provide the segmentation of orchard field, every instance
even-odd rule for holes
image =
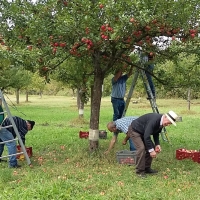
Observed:
[[[9,169],[6,162],[1,163],[0,186],[1,192],[0,199],[5,200],[9,199],[16,200],[30,200],[34,199],[41,200],[51,199],[64,200],[75,200],[80,199],[91,200],[130,200],[134,199],[139,200],[176,200],[195,199],[199,200],[200,168],[200,164],[196,163],[189,159],[181,160],[177,160],[175,154],[176,149],[183,148],[194,150],[198,150],[200,146],[199,137],[199,119],[200,115],[199,100],[192,101],[190,112],[187,101],[179,99],[158,99],[157,102],[159,110],[162,114],[172,109],[183,118],[183,122],[177,123],[177,127],[171,126],[166,128],[171,144],[161,139],[161,143],[162,151],[159,155],[153,162],[153,168],[159,170],[158,176],[150,176],[146,179],[141,179],[136,176],[134,172],[134,166],[122,165],[118,164],[116,157],[116,152],[124,149],[128,149],[128,145],[124,146],[121,144],[124,134],[119,135],[118,142],[113,150],[109,155],[105,156],[104,152],[108,147],[112,134],[108,132],[108,138],[99,140],[99,149],[90,155],[89,150],[89,140],[79,138],[79,130],[88,131],[89,127],[90,113],[90,102],[85,107],[84,120],[78,119],[78,112],[76,102],[72,97],[56,96],[43,96],[43,99],[36,96],[29,96],[29,103],[25,103],[25,96],[20,96],[20,105],[14,106],[15,96],[8,96],[6,99],[12,114],[17,115],[25,119],[36,120],[36,125],[32,131],[28,133],[27,137],[26,146],[32,146],[33,150],[33,155],[31,159],[33,167],[31,169],[26,163],[26,161],[18,161],[23,167],[18,169]],[[112,118],[112,108],[109,96],[102,99],[101,107],[99,130],[106,130],[106,125]],[[141,99],[137,104],[131,102],[127,112],[127,116],[138,116],[151,111],[150,103],[145,99]],[[5,147],[5,154],[8,152]]]

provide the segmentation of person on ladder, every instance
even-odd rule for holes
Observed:
[[[131,65],[129,72],[123,75],[123,74],[122,70],[118,70],[116,71],[114,76],[111,81],[112,85],[111,97],[111,101],[113,108],[113,121],[117,121],[116,120],[121,118],[123,114],[123,112],[125,108],[125,101],[124,99],[126,91],[126,82],[128,79],[132,74],[133,67]],[[133,143],[132,143],[131,139],[129,139],[130,147],[134,147]],[[135,150],[135,148],[130,148],[130,150]]]
[[[156,92],[154,84],[152,79],[152,75],[149,73],[153,73],[153,72],[155,65],[153,62],[154,56],[153,52],[150,52],[150,54],[149,52],[147,56],[146,54],[143,58],[143,61],[147,64],[145,64],[147,72],[146,70],[145,72],[147,79],[148,82],[151,89],[152,94],[155,100],[156,98]],[[150,99],[151,97],[149,94],[147,99]]]
[[[17,153],[17,149],[16,142],[15,140],[12,139],[16,138],[16,134],[12,126],[7,128],[1,128],[0,131],[0,142],[9,141],[9,140],[13,140],[4,144],[0,144],[0,157],[1,157],[4,150],[4,145],[6,144],[6,147],[7,145],[9,155],[15,154]],[[13,116],[13,119],[17,128],[23,143],[24,143],[25,146],[25,136],[28,132],[28,131],[32,130],[35,124],[35,122],[30,120],[25,120],[19,117],[15,116]],[[12,168],[17,168],[22,167],[17,163],[17,159],[16,155],[12,155],[14,156],[9,156],[9,167]],[[1,127],[5,127],[11,125],[13,125],[12,124],[9,119],[10,118],[6,118],[2,123]],[[2,161],[1,159],[0,162]]]

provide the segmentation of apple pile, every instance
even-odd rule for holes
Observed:
[[[176,152],[176,159],[180,160],[188,158],[194,160],[192,161],[196,162],[200,163],[200,151],[194,150],[188,150],[183,148],[181,149],[177,149]]]
[[[134,158],[130,157],[125,157],[127,158],[120,158],[119,162],[120,160],[120,164],[131,164],[131,165],[135,164],[135,162]]]

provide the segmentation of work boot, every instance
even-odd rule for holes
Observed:
[[[156,170],[154,170],[150,168],[146,168],[148,169],[145,169],[145,173],[148,174],[157,174],[159,172]]]
[[[18,165],[10,166],[10,168],[20,168],[22,166],[20,165],[16,164]]]
[[[145,172],[140,172],[142,173],[136,173],[138,177],[142,178],[143,179],[147,178],[147,174],[146,176]]]

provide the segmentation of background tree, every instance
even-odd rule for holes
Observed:
[[[79,113],[79,118],[83,118],[84,114],[84,104],[88,102],[89,100],[89,95],[90,83],[92,79],[91,76],[93,77],[93,72],[91,72],[87,74],[85,69],[88,67],[88,62],[85,60],[83,60],[75,58],[71,58],[66,61],[63,62],[56,71],[56,76],[55,76],[58,81],[61,81],[66,85],[73,90],[76,90],[77,94],[77,105]]]
[[[170,80],[171,84],[162,86],[162,90],[160,91],[161,95],[163,91],[165,96],[163,97],[167,97],[169,98],[173,96],[180,97],[184,99],[188,100],[189,104],[192,98],[197,98],[198,96],[199,89],[200,85],[200,79],[199,81],[200,73],[200,67],[197,56],[193,54],[187,55],[184,53],[182,53],[178,54],[178,59],[173,61],[168,61],[163,64],[158,65],[158,73],[162,73],[163,79],[168,80]]]

